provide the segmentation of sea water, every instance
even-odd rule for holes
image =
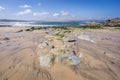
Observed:
[[[51,26],[78,26],[82,25],[87,24],[94,21],[95,20],[85,20],[83,21],[66,21],[62,22],[64,21],[58,22],[52,22],[48,21],[50,22],[44,21],[0,21],[0,26],[44,26],[42,27]],[[99,22],[101,21],[97,21],[95,22]]]
[[[72,22],[73,21],[67,22],[43,22],[37,21],[34,21],[30,22],[0,22],[0,26],[44,26],[42,27],[51,26],[76,26],[83,25],[87,23],[86,21],[78,21],[74,22],[76,21]]]

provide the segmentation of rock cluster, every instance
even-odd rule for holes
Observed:
[[[91,22],[86,25],[90,26],[102,26],[102,23],[98,22]]]
[[[55,39],[56,40],[52,41],[47,40],[49,41],[44,41],[38,45],[37,49],[36,49],[40,64],[40,66],[45,67],[50,67],[54,65],[52,64],[58,63],[68,65],[78,65],[80,64],[80,60],[76,52],[75,51],[75,46],[76,40],[72,38],[68,37],[69,38],[63,38],[63,40],[59,40]]]
[[[94,26],[107,27],[120,27],[120,18],[116,18],[108,20],[101,22],[91,22],[86,25],[88,26]]]
[[[107,20],[104,25],[104,26],[109,27],[120,27],[120,18],[114,18],[116,19]]]

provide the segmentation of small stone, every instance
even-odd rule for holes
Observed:
[[[73,38],[75,37],[67,36],[67,38],[66,36],[64,40],[68,42],[74,42],[78,41]]]
[[[113,62],[111,62],[111,64],[116,64]]]
[[[73,44],[76,45],[76,43]]]
[[[76,40],[72,39],[74,40],[68,40],[68,42],[76,42]]]
[[[73,51],[73,54],[76,55],[76,53],[77,52]]]
[[[52,49],[56,48],[52,45],[51,48]]]
[[[10,40],[10,39],[6,37],[7,38],[2,39],[5,40]]]
[[[49,34],[49,32],[44,32],[47,34]]]
[[[106,52],[103,53],[106,54]]]

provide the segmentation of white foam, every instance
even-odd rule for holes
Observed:
[[[13,24],[13,26],[27,26],[27,24],[19,22],[15,22],[17,23]]]
[[[20,27],[25,26],[31,26],[35,27],[36,26],[44,27],[55,26],[59,26],[57,25],[52,25],[40,24],[32,24],[36,22],[0,22],[0,26],[1,25],[5,26],[3,25],[15,26],[22,26]]]

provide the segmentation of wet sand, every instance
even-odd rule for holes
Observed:
[[[40,43],[48,39],[50,35],[51,34],[57,32],[54,30],[49,30],[51,29],[42,30],[44,29],[31,31],[16,32],[22,29],[24,30],[27,28],[19,27],[0,27],[0,80],[120,80],[120,35],[120,30],[114,29],[97,29],[93,30],[89,29],[85,30],[78,29],[74,29],[70,30],[73,32],[64,34],[66,35],[70,35],[74,37],[77,41],[76,50],[75,50],[78,56],[80,53],[82,57],[80,59],[80,64],[76,66],[72,65],[66,65],[58,63],[55,64],[50,67],[41,67],[39,61],[37,54],[36,49]],[[89,35],[94,42],[92,42],[88,40],[80,39],[78,36],[82,33],[86,33],[84,34]],[[58,47],[62,45],[58,42],[51,42],[51,44],[55,45]]]

